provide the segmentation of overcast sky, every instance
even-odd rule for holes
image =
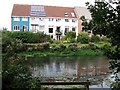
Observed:
[[[92,3],[95,1],[93,0],[0,0],[0,12],[1,10],[0,15],[0,28],[5,27],[9,29],[10,31],[11,25],[11,14],[13,6],[13,4],[28,4],[43,5],[58,6],[62,6],[69,7],[79,6],[84,7],[85,6],[85,2],[89,2]]]

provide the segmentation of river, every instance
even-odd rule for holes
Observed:
[[[90,80],[92,84],[91,87],[108,87],[111,85],[107,82],[109,82],[108,77],[110,77],[111,74],[108,72],[110,72],[109,67],[109,62],[108,58],[101,56],[80,56],[78,57],[40,57],[28,58],[28,60],[26,62],[31,72],[34,77],[38,77],[42,80],[40,81],[83,81]]]

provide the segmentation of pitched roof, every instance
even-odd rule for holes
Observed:
[[[76,18],[76,15],[74,16],[70,13],[72,13],[76,14],[74,13],[74,8],[69,7],[65,7],[51,6],[44,6],[44,8],[46,16],[44,17],[56,17],[71,18]],[[15,4],[13,7],[12,13],[11,16],[31,16],[30,11],[31,13],[31,6],[34,6],[32,5],[28,5],[20,4]],[[67,15],[69,16],[65,16],[65,13],[69,14]],[[42,6],[40,5],[34,5],[35,6]]]
[[[31,11],[30,5],[26,5],[18,4],[14,4],[12,12],[12,16],[30,16],[30,9]]]
[[[77,17],[80,18],[81,16],[85,16],[85,18],[89,20],[92,19],[90,11],[86,8],[84,7],[75,7],[75,9],[74,9]]]

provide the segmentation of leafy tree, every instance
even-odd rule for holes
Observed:
[[[91,31],[94,25],[93,26],[93,21],[91,20],[88,21],[85,17],[86,16],[81,16],[82,24],[83,28],[82,26],[82,31],[90,32],[87,30],[90,30]]]
[[[17,58],[14,56],[10,57],[11,55],[9,57],[8,53],[7,55],[5,55],[1,58],[3,58],[3,63],[2,70],[3,68],[2,73],[2,88],[5,89],[20,88],[36,88],[40,87],[38,82],[37,78],[34,78],[29,71],[27,67],[25,67],[22,60],[19,60],[19,58]]]
[[[120,62],[117,61],[120,60],[120,4],[119,6],[120,2],[120,1],[119,1],[115,3],[114,3],[116,7],[114,9],[109,3],[105,1],[103,2],[96,2],[95,5],[91,5],[88,3],[86,3],[87,6],[91,13],[93,21],[94,21],[95,28],[93,29],[93,33],[99,34],[102,35],[102,34],[105,35],[111,39],[111,46],[106,46],[105,49],[105,54],[111,59],[113,60],[110,62],[111,66],[111,69],[115,70],[117,72],[115,73],[120,72]],[[116,84],[119,85],[116,87],[119,87],[120,84]]]
[[[22,42],[16,39],[11,38],[8,36],[4,34],[3,33],[2,42],[3,40],[2,47],[3,45],[2,49],[4,50],[1,50],[5,53],[2,56],[2,86],[3,90],[5,90],[3,89],[8,90],[14,88],[38,88],[40,87],[37,79],[32,76],[28,69],[28,67],[27,67],[23,64],[24,62],[24,60],[21,60],[24,58],[21,58],[16,55],[16,51],[21,50],[23,46],[21,45],[23,45]]]

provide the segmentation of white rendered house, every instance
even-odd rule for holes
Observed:
[[[66,32],[72,31],[76,33],[77,36],[78,34],[78,20],[74,11],[74,8],[68,7],[63,7],[51,6],[35,5],[27,5],[19,4],[15,4],[13,8],[12,14],[11,16],[11,20],[12,24],[11,27],[12,31],[27,31],[36,32],[34,33],[38,32],[42,32],[46,34],[52,36],[50,37],[58,40],[60,40],[61,36],[63,36],[67,33]]]

